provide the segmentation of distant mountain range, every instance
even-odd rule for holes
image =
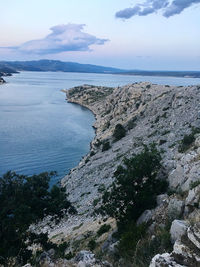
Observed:
[[[73,62],[64,62],[56,60],[40,60],[36,61],[0,61],[0,72],[13,73],[15,73],[19,71],[50,71],[57,72],[55,71],[69,72],[73,72],[92,73],[116,73],[123,72],[123,70],[115,68],[100,66],[88,64],[81,64]]]
[[[15,73],[22,71],[50,71],[57,72],[55,71],[70,72],[93,73],[116,74],[131,75],[154,76],[162,76],[181,77],[185,77],[200,78],[200,71],[157,71],[135,70],[125,70],[116,68],[100,66],[96,65],[88,64],[83,64],[72,62],[64,62],[57,60],[40,60],[36,61],[0,61],[0,76],[12,75],[10,74]]]

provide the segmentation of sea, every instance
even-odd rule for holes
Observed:
[[[7,83],[0,86],[0,177],[8,171],[14,171],[20,174],[30,175],[53,171],[57,171],[57,176],[51,179],[51,184],[56,184],[73,168],[77,165],[83,156],[89,152],[90,144],[95,135],[94,129],[92,127],[95,121],[94,115],[88,110],[78,105],[73,104],[66,102],[66,95],[60,89],[68,89],[79,85],[88,84],[115,87],[142,81],[148,81],[156,84],[175,85],[179,86],[200,84],[200,78],[181,78],[167,77],[135,76],[104,74],[53,72],[30,72],[21,72],[10,77],[4,77]]]

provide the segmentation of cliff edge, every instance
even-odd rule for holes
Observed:
[[[119,254],[118,247],[119,241],[112,235],[116,228],[115,219],[107,218],[94,214],[94,210],[99,207],[103,193],[109,188],[115,179],[114,174],[118,166],[123,163],[124,157],[129,158],[141,152],[144,146],[154,143],[162,153],[162,159],[163,171],[169,183],[169,190],[164,194],[157,196],[157,208],[145,211],[138,220],[137,224],[147,223],[149,239],[138,243],[134,255],[139,255],[138,251],[147,249],[147,242],[150,249],[160,236],[164,237],[163,231],[170,239],[171,248],[160,250],[151,251],[148,261],[151,267],[162,266],[200,266],[200,136],[200,86],[181,86],[157,85],[145,82],[114,88],[86,85],[75,87],[66,91],[68,102],[81,105],[91,110],[97,119],[94,125],[96,136],[92,141],[90,151],[80,162],[61,182],[67,193],[69,199],[77,210],[78,214],[63,221],[56,225],[45,221],[32,230],[48,232],[51,240],[56,243],[69,242],[69,247],[66,253],[76,253],[81,251],[82,258],[78,262],[76,257],[70,262],[65,262],[65,266],[148,266],[144,263],[140,265],[134,264],[135,260],[127,262]],[[98,229],[107,223],[111,227],[102,235],[98,236]],[[88,250],[92,250],[94,254],[89,253]]]

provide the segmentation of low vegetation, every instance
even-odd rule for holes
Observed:
[[[0,263],[3,264],[8,261],[8,259],[15,257],[17,263],[16,266],[25,263],[30,256],[31,253],[27,249],[25,244],[28,238],[29,242],[31,238],[27,231],[30,224],[35,222],[47,215],[57,215],[58,219],[68,212],[74,214],[75,210],[66,198],[65,190],[55,185],[50,190],[49,185],[50,178],[55,174],[54,172],[48,173],[42,173],[38,175],[34,175],[30,177],[23,175],[16,174],[15,172],[8,172],[2,177],[0,177],[0,238],[1,242],[0,251]],[[47,237],[43,236],[37,237],[42,239],[44,244],[47,244]],[[37,240],[35,236],[33,240]]]
[[[104,194],[102,198],[102,204],[99,211],[103,214],[110,216],[116,219],[118,228],[118,232],[117,234],[120,241],[119,246],[119,253],[125,257],[134,256],[139,241],[142,242],[143,238],[147,236],[146,229],[147,229],[146,225],[142,224],[138,226],[136,222],[142,213],[147,209],[153,209],[156,205],[156,196],[167,191],[168,184],[165,178],[158,178],[158,174],[161,168],[161,155],[153,143],[150,147],[144,146],[144,150],[140,154],[136,155],[129,159],[125,158],[122,166],[118,167],[115,173],[115,180],[111,186]]]
[[[200,133],[200,128],[194,128],[193,126],[191,133],[188,135],[184,135],[184,136],[181,142],[180,143],[178,150],[178,151],[182,153],[188,150],[193,143],[194,143],[195,139],[195,135]]]
[[[113,136],[115,140],[116,141],[117,141],[123,138],[126,134],[126,130],[121,124],[117,124],[115,127],[113,134]]]
[[[110,143],[109,141],[105,141],[104,143],[103,141],[102,148],[102,152],[109,150],[111,148]]]
[[[105,224],[101,226],[97,232],[97,235],[100,236],[107,232],[111,229],[111,226],[109,224]]]

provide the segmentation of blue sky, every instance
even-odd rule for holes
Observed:
[[[45,58],[87,63],[131,69],[180,70],[200,70],[200,0],[145,0],[143,1],[115,0],[22,0],[0,0],[1,11],[0,24],[0,60],[28,60]]]

